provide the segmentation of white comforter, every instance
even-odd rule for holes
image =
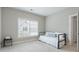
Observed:
[[[40,36],[39,39],[40,41],[50,44],[55,47],[57,48],[58,46],[58,38],[56,37],[52,37],[44,36]]]

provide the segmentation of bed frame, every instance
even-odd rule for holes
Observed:
[[[64,45],[66,45],[66,34],[65,33],[63,34],[58,34],[58,45],[58,49],[60,49],[60,43],[64,41],[65,42]],[[64,35],[64,39],[62,40],[59,39],[59,37],[62,35]]]

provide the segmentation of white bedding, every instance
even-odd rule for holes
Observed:
[[[64,38],[64,36],[60,34],[63,34],[65,33],[52,32],[46,32],[46,34],[39,37],[39,40],[46,43],[50,44],[55,47],[58,48],[58,42],[59,41],[57,40],[62,41]],[[58,35],[59,35],[60,33],[59,39],[58,39]]]
[[[57,48],[58,46],[58,38],[56,36],[55,38],[53,37],[41,36],[40,36],[39,40],[40,40],[47,43],[52,45],[53,46]]]

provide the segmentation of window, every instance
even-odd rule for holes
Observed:
[[[37,21],[33,21],[24,19],[18,19],[18,37],[22,37],[33,36],[37,36],[38,34],[38,22]]]

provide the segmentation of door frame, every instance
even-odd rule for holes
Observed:
[[[78,15],[79,16],[78,12],[74,14],[69,16],[69,36],[68,34],[69,38],[69,43],[71,46],[73,42],[72,39],[73,39],[72,36],[71,36],[73,31],[71,30],[73,26],[72,27],[72,23],[73,23],[71,18],[75,16],[77,16],[77,51],[79,51],[79,45],[78,47],[79,42],[78,44],[79,39],[78,34],[79,31],[78,30],[79,19]]]

